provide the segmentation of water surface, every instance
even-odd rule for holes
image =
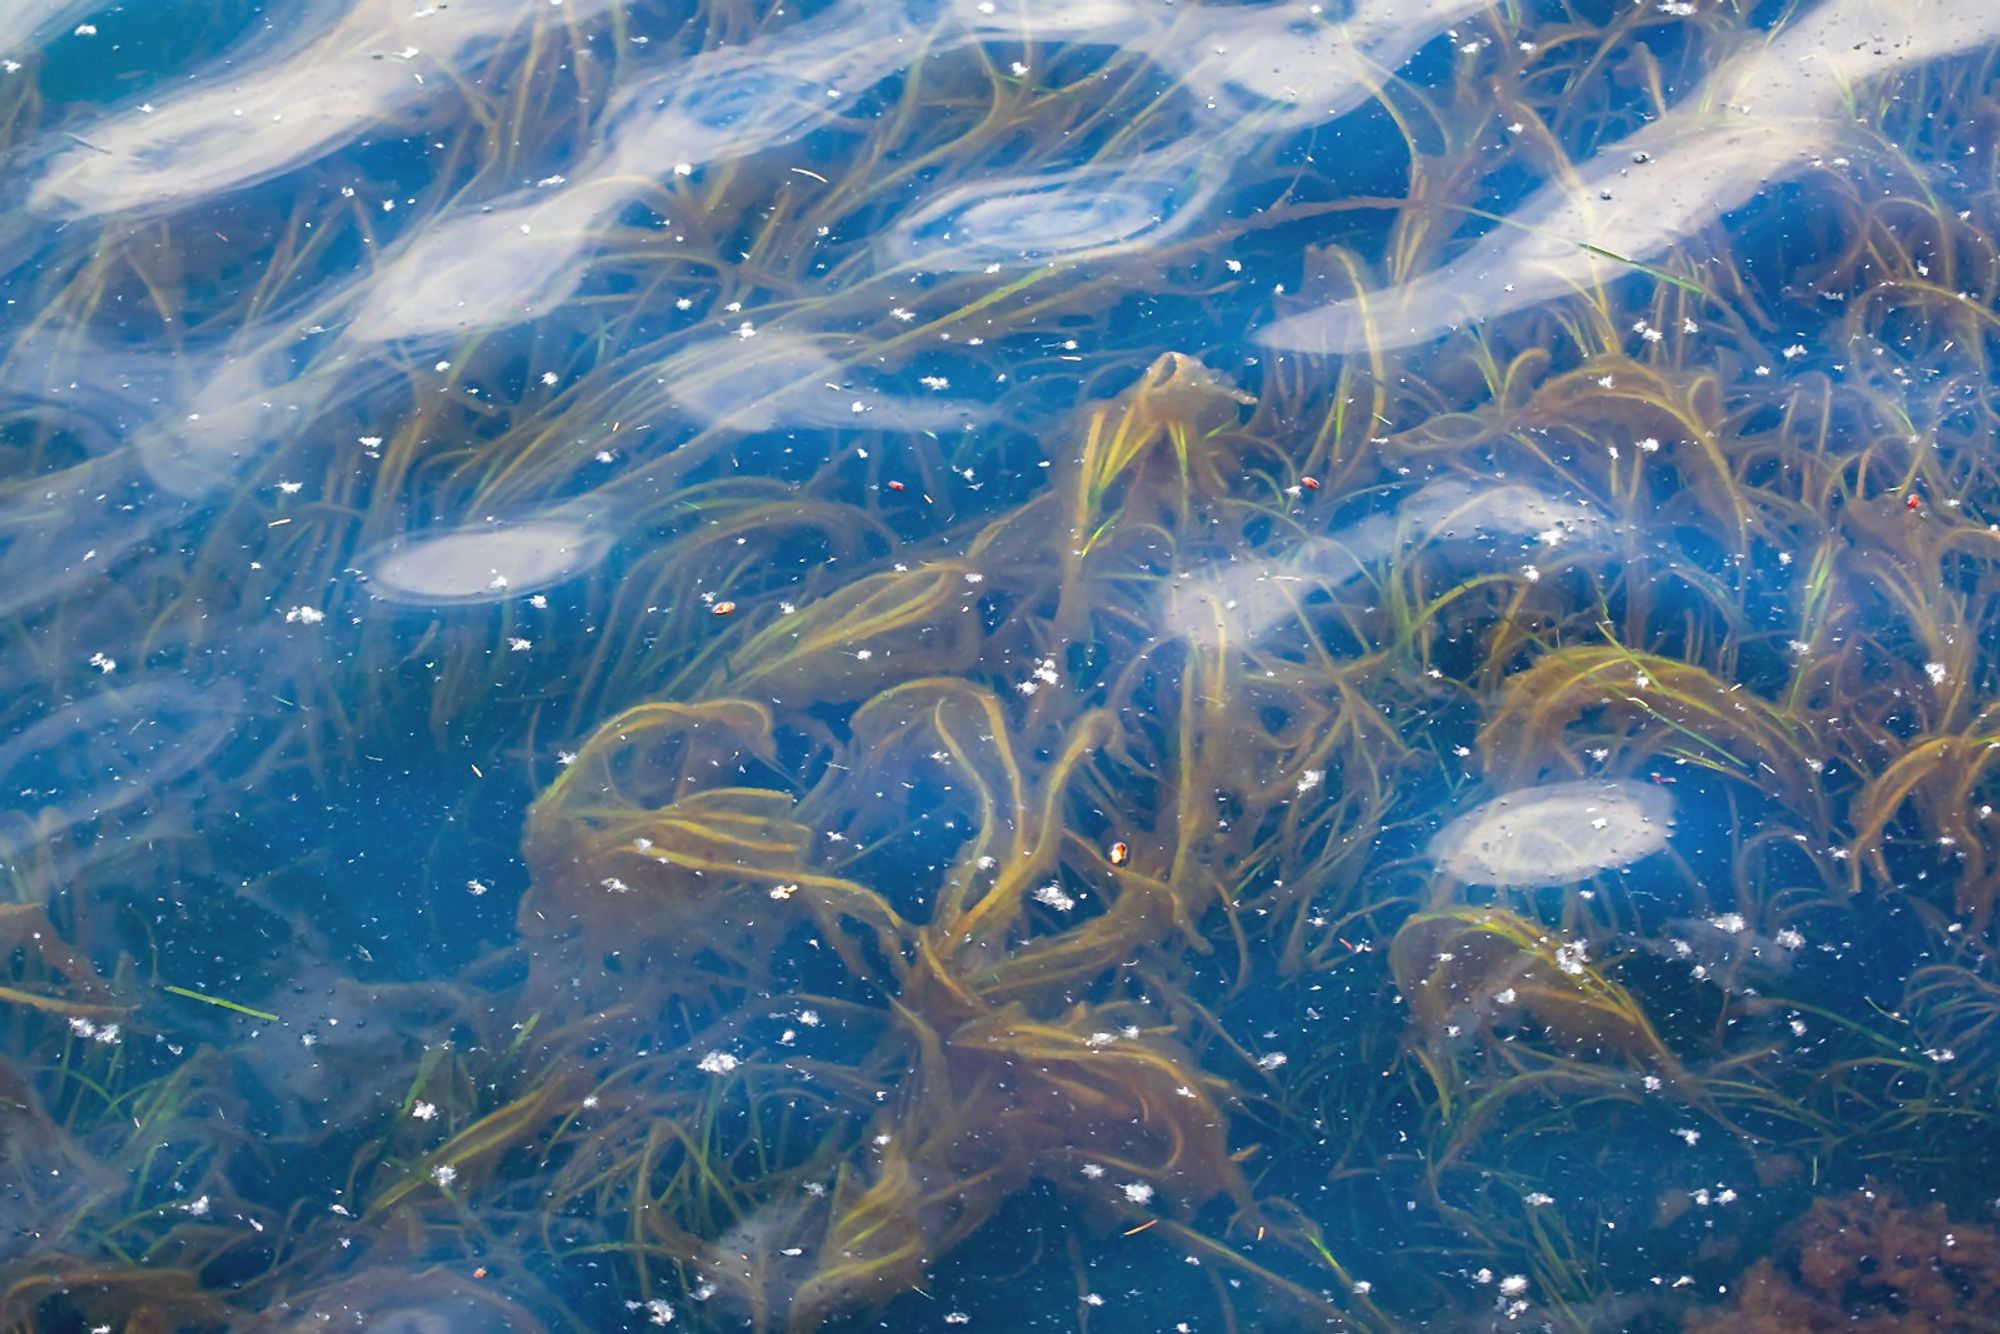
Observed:
[[[19,1330],[452,1329],[1985,1329],[2000,1298],[1996,894],[2000,894],[2000,458],[1995,446],[2000,11],[1966,0],[1668,3],[500,0],[452,3],[40,0],[0,13],[0,779],[0,1315]]]

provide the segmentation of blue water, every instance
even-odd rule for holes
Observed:
[[[1987,1330],[2000,1303],[2000,971],[2000,712],[2000,337],[2000,10],[1972,0],[1197,3],[1156,0],[300,0],[10,0],[0,29],[0,1316],[18,1330],[1048,1329]]]

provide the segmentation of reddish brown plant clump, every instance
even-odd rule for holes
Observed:
[[[1780,1260],[1761,1259],[1743,1274],[1732,1304],[1689,1315],[1683,1327],[1691,1334],[1799,1334],[1806,1331],[1844,1331],[1850,1334],[1890,1334],[1911,1330],[2000,1330],[2000,1235],[1988,1228],[1950,1222],[1941,1202],[1914,1209],[1889,1190],[1870,1188],[1818,1202],[1781,1237]]]

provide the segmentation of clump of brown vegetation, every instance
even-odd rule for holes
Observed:
[[[1738,1334],[1791,1334],[1837,1330],[1868,1334],[1915,1330],[2000,1330],[2000,1234],[1987,1227],[1951,1222],[1942,1202],[1913,1207],[1893,1191],[1873,1186],[1820,1201],[1783,1233],[1778,1257],[1759,1259],[1744,1275],[1730,1304],[1690,1314],[1683,1326],[1686,1331]]]

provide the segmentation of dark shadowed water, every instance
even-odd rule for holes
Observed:
[[[1178,0],[0,0],[0,1328],[7,1331],[1232,1330],[2000,1330],[2000,161],[2000,7],[1983,0]]]

